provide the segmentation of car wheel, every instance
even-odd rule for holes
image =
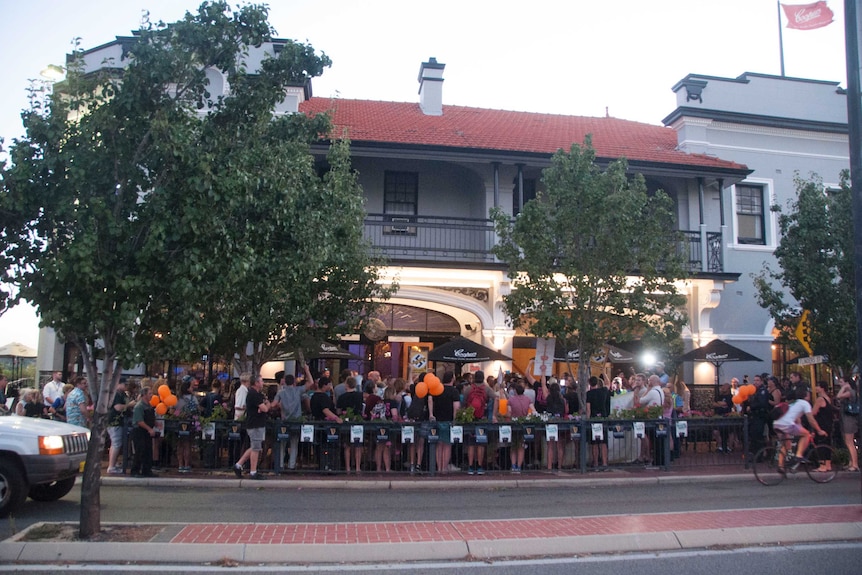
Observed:
[[[27,497],[27,489],[25,480],[23,476],[23,472],[20,467],[16,462],[3,459],[0,459],[0,517],[5,517],[20,507]]]
[[[33,500],[46,502],[49,501],[55,501],[61,498],[71,491],[75,483],[75,476],[49,483],[33,485],[30,489],[29,496]]]

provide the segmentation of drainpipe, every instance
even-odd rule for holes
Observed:
[[[518,213],[523,212],[524,202],[523,173],[524,164],[517,164],[518,174]]]
[[[698,190],[699,212],[699,227],[701,242],[701,271],[706,272],[708,271],[708,251],[706,227],[704,220],[704,181],[703,177],[698,177]]]
[[[723,178],[718,179],[719,191],[719,201],[720,223],[720,230],[721,234],[720,243],[720,248],[722,260],[722,271],[724,271],[723,264],[726,260],[725,246],[728,230],[725,218],[724,200],[724,196],[723,192],[724,188],[724,182]]]
[[[499,207],[499,199],[500,195],[499,182],[499,172],[500,162],[493,162],[493,183],[494,205],[495,208]]]

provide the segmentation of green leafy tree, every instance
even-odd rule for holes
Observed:
[[[230,295],[213,301],[214,305],[208,312],[224,318],[215,346],[232,355],[237,350],[236,368],[256,372],[260,366],[289,350],[306,351],[339,334],[355,332],[375,307],[372,300],[387,299],[393,288],[380,286],[377,263],[369,255],[372,249],[363,238],[364,207],[362,194],[350,165],[348,141],[341,140],[330,149],[323,177],[318,176],[315,165],[309,164],[304,180],[293,188],[302,189],[305,193],[256,202],[241,212],[236,228],[244,221],[253,221],[258,252],[244,281]]]
[[[840,189],[826,190],[819,176],[813,175],[806,181],[797,174],[794,179],[797,195],[783,210],[781,206],[772,206],[772,210],[779,213],[778,221],[781,239],[775,253],[779,270],[767,264],[754,278],[759,304],[770,312],[781,334],[796,345],[798,351],[805,354],[793,335],[802,309],[809,310],[809,338],[815,350],[827,352],[833,366],[846,372],[856,363],[855,271],[853,261],[852,194],[846,172],[842,174]]]
[[[84,539],[100,531],[99,466],[107,414],[121,369],[153,356],[186,357],[211,348],[224,332],[235,342],[264,341],[277,322],[285,322],[279,332],[301,331],[306,325],[332,325],[338,312],[309,307],[304,315],[298,308],[306,301],[351,297],[350,301],[329,304],[352,320],[363,296],[372,297],[374,272],[358,273],[367,260],[359,258],[343,268],[337,239],[356,240],[345,253],[358,255],[361,200],[348,165],[346,143],[334,145],[329,173],[321,177],[309,146],[331,130],[328,118],[272,114],[289,86],[302,85],[331,64],[309,45],[286,41],[276,56],[265,58],[255,70],[245,69],[248,50],[272,38],[266,6],[252,5],[231,9],[226,2],[207,2],[171,26],[147,21],[126,48],[129,64],[106,62],[99,72],[84,73],[82,52],[72,54],[67,79],[51,93],[36,96],[22,116],[26,135],[9,147],[9,161],[3,166],[0,199],[4,240],[2,257],[17,264],[8,270],[7,279],[18,291],[14,295],[33,302],[45,324],[80,350],[96,406],[82,488],[80,534]],[[227,75],[231,90],[218,98],[209,91],[206,69],[214,69]],[[305,300],[283,300],[291,290],[306,292]]]
[[[554,337],[570,349],[577,349],[581,358],[592,357],[609,339],[639,336],[666,349],[670,341],[677,340],[686,319],[682,306],[685,300],[678,292],[675,282],[687,275],[676,237],[670,230],[675,228],[671,200],[662,190],[650,197],[642,175],[628,175],[626,160],[613,161],[603,172],[595,162],[595,153],[588,136],[583,146],[574,143],[569,152],[558,150],[543,175],[544,190],[514,220],[498,209],[492,215],[500,241],[494,253],[509,266],[512,290],[504,299],[505,309],[514,326],[539,337]],[[585,405],[586,383],[590,374],[589,361],[580,361],[578,369],[581,405]]]

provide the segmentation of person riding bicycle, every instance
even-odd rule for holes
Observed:
[[[810,403],[810,390],[807,386],[801,385],[794,389],[796,400],[789,407],[785,414],[773,423],[775,430],[785,435],[785,449],[779,453],[779,469],[783,471],[784,465],[785,452],[790,449],[792,438],[799,437],[796,455],[797,460],[804,462],[804,453],[811,440],[811,433],[801,425],[801,417],[805,415],[811,428],[815,430],[818,435],[826,436],[827,432],[820,427],[812,414],[812,407]]]

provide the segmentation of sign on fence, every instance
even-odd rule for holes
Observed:
[[[301,442],[308,443],[313,442],[314,430],[314,425],[302,425],[301,430]]]
[[[450,435],[451,443],[455,444],[456,443],[463,443],[463,426],[452,426],[450,430]]]

